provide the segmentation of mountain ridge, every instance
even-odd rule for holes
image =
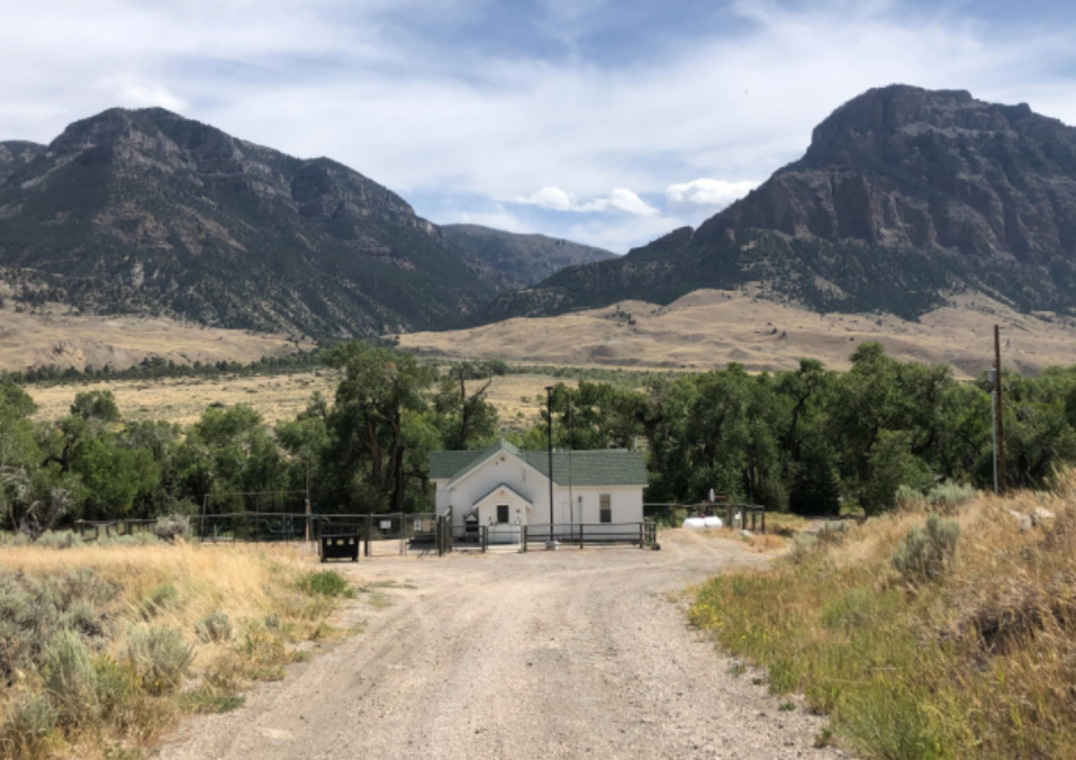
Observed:
[[[569,266],[614,259],[618,256],[606,250],[536,233],[526,234],[509,232],[474,224],[451,224],[440,226],[446,238],[513,278],[521,288],[530,286]]]
[[[300,159],[233,137],[216,128],[158,108],[134,110],[112,109],[72,124],[44,150],[22,143],[5,143],[0,184],[0,267],[15,292],[42,301],[59,301],[90,312],[165,314],[216,326],[328,337],[380,334],[391,330],[453,326],[511,283],[506,276],[444,239],[437,226],[422,218],[397,194],[330,158]]]
[[[779,169],[765,183],[695,229],[681,228],[616,260],[561,271],[532,289],[500,296],[481,316],[484,323],[517,316],[544,316],[634,299],[668,303],[698,288],[738,288],[758,281],[775,301],[799,304],[816,311],[887,312],[911,319],[943,304],[948,293],[974,290],[1023,311],[1040,310],[1072,313],[1076,308],[1076,129],[1035,113],[1025,104],[1011,106],[983,103],[964,91],[931,91],[903,85],[872,89],[839,107],[813,131],[811,145],[802,158]]]

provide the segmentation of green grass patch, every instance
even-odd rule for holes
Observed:
[[[1076,487],[1069,486],[1068,497],[1051,501],[1049,509],[1058,513],[1055,526],[1039,526],[1036,533],[1021,533],[1008,510],[1014,506],[985,496],[960,508],[951,524],[920,512],[895,513],[843,530],[836,540],[816,540],[787,555],[768,570],[736,570],[702,584],[689,611],[690,622],[709,633],[737,662],[728,671],[738,676],[744,663],[765,668],[772,695],[803,694],[808,710],[829,715],[829,724],[815,740],[818,747],[837,742],[864,757],[890,760],[1029,757],[1076,758],[1076,723],[1071,694],[1076,678],[1076,595],[1067,579],[1076,577]],[[785,700],[778,709],[793,709],[796,704]],[[1027,513],[1037,504],[1028,496]]]

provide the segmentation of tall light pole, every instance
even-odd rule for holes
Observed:
[[[996,465],[998,470],[999,492],[1003,496],[1007,491],[1006,480],[1003,419],[1002,406],[1002,381],[999,330],[998,325],[994,325],[995,353],[995,380],[994,387],[996,396],[994,401],[995,407],[997,435],[997,450]]]
[[[572,431],[572,414],[571,397],[569,392],[567,399],[567,419],[569,436],[568,447],[568,475],[570,518],[570,530],[571,540],[574,540],[574,506],[572,459],[573,448]]]
[[[994,494],[998,494],[997,428],[996,401],[996,377],[997,373],[995,368],[988,368],[987,375],[991,388],[992,433],[993,451],[993,474]]]
[[[551,397],[553,386],[547,386],[547,399],[548,421],[548,464],[549,492],[550,526],[549,539],[546,545],[547,550],[557,550],[557,544],[554,534],[554,495],[553,472],[553,423]]]

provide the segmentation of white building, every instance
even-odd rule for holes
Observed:
[[[430,453],[430,478],[436,485],[436,513],[441,517],[451,508],[454,533],[461,535],[468,523],[488,526],[490,542],[518,541],[521,525],[532,526],[532,531],[548,533],[550,522],[549,458],[547,451],[522,451],[503,439],[481,451],[447,451]],[[555,532],[567,538],[582,527],[588,536],[627,531],[627,524],[643,522],[643,490],[648,481],[643,454],[622,450],[569,451],[553,453],[553,520]]]

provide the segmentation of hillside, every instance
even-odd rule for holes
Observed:
[[[524,364],[547,364],[702,371],[738,362],[751,371],[793,370],[802,357],[820,359],[829,369],[846,370],[855,347],[866,340],[882,342],[888,354],[900,360],[952,365],[957,377],[974,377],[993,362],[993,324],[1002,326],[1004,364],[1030,376],[1049,366],[1076,364],[1076,319],[1047,315],[1025,315],[981,295],[958,295],[914,321],[888,315],[821,314],[764,299],[758,286],[733,291],[699,290],[666,306],[639,301],[623,301],[608,307],[542,318],[517,318],[473,329],[400,335],[400,347],[426,354],[459,358],[489,358]]]
[[[0,185],[4,182],[8,176],[32,161],[46,151],[46,147],[35,143],[23,141],[0,141]]]
[[[431,329],[454,325],[511,283],[505,276],[444,239],[438,227],[417,216],[404,199],[353,170],[327,158],[302,160],[230,136],[217,129],[157,108],[133,111],[114,109],[69,126],[47,149],[28,143],[4,143],[0,150],[0,278],[14,290],[16,300],[61,302],[87,312],[177,316],[206,325],[322,337],[377,334],[389,330]]]
[[[531,286],[555,274],[566,267],[614,259],[617,255],[605,250],[539,234],[518,234],[470,224],[442,225],[442,232],[445,238],[513,279],[520,288]]]
[[[842,106],[816,128],[805,157],[777,171],[766,183],[696,229],[682,228],[620,259],[563,270],[535,288],[502,296],[481,316],[486,323],[517,316],[548,315],[635,299],[667,304],[698,288],[734,289],[746,283],[761,282],[767,297],[816,311],[888,312],[911,320],[943,305],[949,292],[978,292],[1021,312],[1039,310],[1076,314],[1076,129],[1032,112],[1027,105],[1007,106],[984,103],[961,91],[929,91],[905,85],[872,90]]]

